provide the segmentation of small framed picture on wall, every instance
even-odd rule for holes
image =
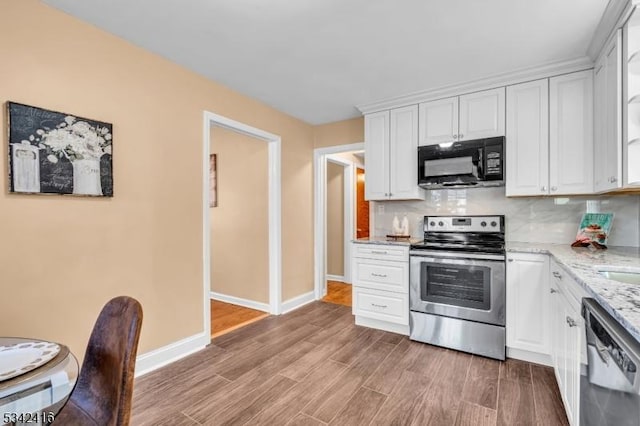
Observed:
[[[209,189],[209,207],[217,207],[218,203],[217,196],[217,154],[211,154],[209,164],[209,172],[210,176],[209,183],[210,188]]]

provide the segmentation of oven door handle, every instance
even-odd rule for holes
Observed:
[[[446,254],[438,251],[422,250],[410,250],[410,256],[415,257],[426,257],[438,259],[466,259],[479,260],[500,261],[504,262],[506,258],[505,255],[497,254],[492,254],[463,252],[446,252]]]

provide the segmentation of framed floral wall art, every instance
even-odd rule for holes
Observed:
[[[112,148],[113,140],[112,124],[7,101],[9,142],[9,191],[14,193],[67,194],[86,196],[113,196]]]

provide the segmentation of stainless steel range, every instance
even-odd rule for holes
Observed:
[[[505,346],[506,340],[505,325],[506,291],[504,235],[504,216],[424,216],[424,242],[410,246],[410,339],[450,348],[501,360],[505,360]]]

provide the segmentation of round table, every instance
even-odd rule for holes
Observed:
[[[78,361],[65,345],[60,345],[60,351],[54,358],[42,365],[30,371],[15,377],[0,382],[0,424],[13,424],[17,425],[26,424],[49,424],[64,405],[75,385],[78,374]],[[30,342],[42,342],[37,339],[0,337],[0,347]]]

